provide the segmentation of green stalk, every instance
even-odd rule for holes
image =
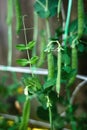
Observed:
[[[22,120],[20,125],[19,130],[27,130],[27,127],[30,113],[30,100],[28,96],[26,98],[26,102],[25,100],[23,111]]]
[[[13,0],[8,0],[7,3],[7,17],[6,21],[9,26],[12,22],[13,12]]]
[[[52,111],[50,105],[48,109],[49,109],[49,121],[51,126],[51,130],[53,130],[53,126],[52,115]]]
[[[69,26],[70,18],[71,10],[72,4],[72,0],[69,0],[68,2],[68,6],[67,15],[65,28],[64,41],[64,45],[66,49],[66,47],[67,39]]]
[[[47,56],[48,64],[48,80],[52,79],[54,76],[54,67],[55,69],[54,64],[54,60],[52,52],[49,52]],[[46,24],[47,32],[48,42],[48,44],[50,40],[48,39],[51,37],[49,24],[49,20],[47,18],[46,20]]]
[[[59,0],[58,3],[57,14],[59,16],[57,16],[59,19],[60,9],[61,11],[61,6],[62,0]]]
[[[34,12],[34,28],[33,37],[33,41],[37,42],[38,32],[38,16],[36,12]],[[36,56],[36,45],[35,45],[32,50],[32,56]]]
[[[8,66],[11,66],[12,62],[12,25],[8,25]]]

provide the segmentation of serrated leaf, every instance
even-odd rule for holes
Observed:
[[[31,41],[27,44],[26,48],[27,46],[27,49],[32,49],[35,45],[36,42],[35,41]]]
[[[21,66],[25,66],[30,63],[29,62],[27,59],[19,59],[17,60],[16,60],[18,64],[20,64]]]
[[[35,56],[33,57],[29,60],[30,65],[31,64],[36,64],[37,60],[38,60],[38,56]]]

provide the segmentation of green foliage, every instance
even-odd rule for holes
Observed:
[[[56,83],[56,78],[55,78],[48,80],[44,83],[43,88],[46,89],[55,85]]]
[[[22,65],[20,66],[25,66],[29,64],[35,64],[37,62],[38,58],[38,56],[35,56],[30,59],[29,60],[25,59],[20,59],[16,60],[18,64]]]
[[[30,63],[27,59],[20,59],[16,60],[18,64],[22,65],[20,66],[25,66]]]
[[[46,18],[54,16],[56,13],[58,0],[54,1],[56,0],[49,0],[51,1],[47,0],[36,0],[35,5],[34,3],[34,8],[35,10],[41,18]]]
[[[6,99],[10,94],[10,96],[15,95],[17,99],[22,104],[25,100],[22,118],[22,120],[20,124],[20,128],[15,124],[8,130],[15,130],[19,128],[21,130],[26,130],[27,128],[29,115],[30,113],[30,101],[33,97],[37,98],[40,103],[40,105],[37,109],[37,113],[38,117],[44,120],[49,121],[51,126],[51,130],[61,130],[67,128],[65,129],[80,130],[86,130],[87,128],[87,116],[85,113],[85,117],[81,116],[76,117],[75,113],[79,106],[80,105],[76,106],[74,105],[70,102],[73,95],[71,95],[72,91],[75,87],[71,86],[73,85],[76,79],[76,75],[78,71],[78,57],[81,56],[77,54],[82,54],[87,51],[87,44],[85,38],[87,35],[87,17],[84,13],[84,5],[82,0],[78,0],[78,10],[77,14],[78,16],[75,20],[70,22],[72,0],[68,1],[67,11],[67,15],[64,28],[62,28],[61,19],[59,22],[54,36],[51,36],[50,22],[50,18],[51,18],[60,14],[61,12],[61,5],[64,4],[62,0],[35,0],[34,7],[34,12],[41,18],[45,20],[46,24],[46,28],[44,28],[45,33],[41,33],[40,38],[40,56],[36,56],[36,54],[34,56],[30,55],[33,48],[37,49],[37,45],[36,42],[38,41],[29,41],[28,43],[25,35],[25,40],[26,44],[19,44],[15,47],[20,51],[26,51],[27,55],[28,58],[18,59],[17,58],[17,63],[22,66],[29,66],[32,72],[32,74],[31,75],[27,75],[22,78],[22,82],[25,89],[24,94],[16,94],[17,89],[19,86],[18,80],[14,81],[14,83],[10,85],[9,84],[9,89],[7,89],[4,83],[0,83],[0,93],[1,91],[0,97],[4,96]],[[21,14],[20,3],[18,0],[15,0],[16,23],[16,29],[17,33],[19,33],[21,28],[21,24],[22,20]],[[43,81],[40,76],[33,74],[33,70],[32,67],[33,65],[37,67],[43,66],[46,62],[47,65],[48,73],[46,80],[43,75]],[[12,11],[13,7],[12,2],[13,1],[9,0],[8,5],[8,10],[7,21],[8,25],[11,25],[12,21],[13,14]],[[0,124],[3,129],[8,129],[8,127],[6,123],[7,122],[3,120],[3,121],[6,126]],[[64,109],[65,115],[61,117],[60,109],[61,111],[61,107]],[[36,34],[35,34],[36,40],[39,39],[36,37],[40,35]],[[23,24],[24,28],[24,32],[26,30],[25,26]],[[3,110],[4,112],[9,108],[4,107],[7,108]],[[37,29],[36,24],[34,28],[35,29]],[[1,102],[0,107],[1,109],[2,104]],[[37,30],[33,30],[36,31],[37,33]],[[37,50],[35,50],[36,53],[37,51]],[[11,34],[11,29],[10,32]]]
[[[20,51],[24,51],[30,49],[30,50],[34,47],[35,43],[35,41],[30,41],[27,45],[21,44],[19,44],[15,47]]]
[[[29,78],[29,76],[23,79],[24,86],[25,85],[28,89],[29,92],[32,96],[32,94],[36,94],[37,92],[41,90],[41,84],[37,76],[30,76]]]

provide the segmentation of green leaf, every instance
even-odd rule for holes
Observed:
[[[69,66],[64,66],[63,68],[65,72],[70,73],[71,71],[71,67]]]
[[[17,60],[16,60],[18,64],[20,64],[21,66],[25,66],[30,63],[29,62],[27,59],[19,59]]]
[[[43,88],[45,89],[55,85],[56,83],[56,78],[49,80],[44,83]]]
[[[23,94],[17,96],[17,100],[21,103],[25,103],[24,102],[26,98],[27,97]]]
[[[24,51],[25,50],[32,49],[34,47],[35,43],[35,41],[31,41],[26,45],[22,44],[19,44],[15,47],[20,51]]]
[[[78,47],[78,51],[82,52],[86,49],[85,48],[83,44],[79,44]]]
[[[51,1],[48,0],[48,10],[46,7],[46,0],[36,0],[35,5],[34,3],[34,8],[35,10],[41,18],[46,18],[54,16],[57,12],[57,8],[58,0],[49,0]]]
[[[31,41],[27,44],[26,48],[27,46],[27,49],[32,49],[35,45],[36,42],[35,41]]]
[[[29,60],[30,65],[31,64],[36,64],[37,60],[38,60],[38,56],[35,56],[33,57]]]
[[[30,94],[35,94],[40,91],[42,87],[40,82],[37,76],[33,76],[29,77],[29,76],[23,79],[23,81],[24,85],[28,87],[28,90]]]
[[[62,57],[62,63],[66,64],[64,65],[69,65],[70,63],[70,58],[68,54],[63,54]]]
[[[17,47],[16,48],[20,51],[25,50],[26,46],[23,44],[19,44],[15,46]]]

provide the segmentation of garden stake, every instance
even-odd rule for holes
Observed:
[[[8,66],[11,66],[12,62],[12,25],[13,11],[13,4],[12,0],[8,0],[7,3],[7,18],[6,22],[7,20],[8,30]]]
[[[12,62],[12,25],[8,25],[8,66],[11,66]]]

